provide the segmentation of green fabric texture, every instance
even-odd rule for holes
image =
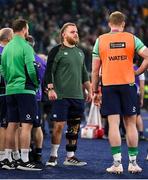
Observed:
[[[121,153],[121,146],[113,146],[115,147],[111,147],[112,155],[116,154]]]
[[[89,80],[88,74],[86,68],[84,60],[84,54],[82,50],[77,47],[75,47],[71,48],[63,46],[65,47],[61,47],[55,57],[55,58],[52,69],[53,81],[54,87],[58,96],[58,99],[66,98],[83,99],[83,93],[82,84]]]
[[[34,56],[34,52],[32,48],[25,39],[18,35],[15,35],[11,41],[5,46],[2,55],[2,70],[6,84],[6,93],[7,95],[24,93],[31,94],[36,94],[36,91],[39,85],[38,78],[37,80],[37,75],[34,63],[35,59]]]
[[[136,147],[128,147],[128,152],[129,156],[137,156],[138,152],[138,148]]]

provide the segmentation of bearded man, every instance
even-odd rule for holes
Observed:
[[[53,123],[53,129],[51,141],[51,151],[49,161],[45,164],[48,166],[57,166],[58,151],[61,141],[62,133],[66,120],[67,122],[67,127],[66,138],[67,142],[66,146],[67,156],[63,164],[66,165],[79,166],[83,166],[88,163],[78,160],[75,156],[75,152],[77,148],[78,133],[80,128],[80,125],[84,110],[84,98],[83,89],[88,91],[86,98],[86,102],[91,100],[91,94],[90,83],[89,79],[84,60],[84,54],[82,50],[76,46],[79,41],[78,31],[76,25],[73,23],[67,23],[62,26],[60,33],[61,44],[55,47],[49,52],[46,70],[45,75],[45,81],[47,85],[47,92],[49,100],[53,101],[52,111],[51,116]]]

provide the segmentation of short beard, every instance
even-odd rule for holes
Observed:
[[[67,37],[67,42],[71,45],[75,45],[79,43],[79,38],[76,39],[76,40],[70,37]]]

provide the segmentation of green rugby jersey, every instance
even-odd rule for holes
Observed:
[[[70,48],[65,46],[61,46],[54,59],[54,61],[52,67],[52,72],[53,80],[54,87],[58,97],[58,99],[65,98],[83,99],[83,91],[82,84],[87,81],[89,81],[89,79],[85,64],[84,59],[84,54],[82,50],[77,47]]]
[[[36,94],[36,90],[38,87],[38,83],[37,72],[34,63],[34,53],[33,49],[27,42],[27,41],[20,36],[19,35],[15,35],[11,41],[5,46],[2,55],[2,70],[6,83],[6,93],[7,95],[16,94],[22,94],[20,93],[27,94]]]

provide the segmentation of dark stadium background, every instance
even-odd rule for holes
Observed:
[[[126,30],[133,33],[137,36],[148,46],[148,0],[0,0],[0,28],[7,27],[11,27],[13,20],[17,18],[26,18],[29,22],[30,34],[34,36],[36,42],[35,51],[47,55],[49,50],[59,42],[58,34],[61,27],[65,22],[75,22],[78,26],[80,38],[80,45],[86,54],[86,58],[85,60],[88,71],[91,72],[91,52],[96,38],[102,34],[109,31],[106,20],[111,12],[117,10],[121,11],[127,15]],[[127,148],[123,140],[123,164],[125,168],[123,175],[110,175],[105,172],[105,169],[111,164],[112,160],[109,145],[107,140],[94,140],[80,139],[79,144],[79,148],[77,155],[88,162],[88,165],[84,167],[66,167],[62,165],[65,157],[65,138],[63,138],[59,154],[59,166],[55,168],[48,168],[40,172],[27,172],[15,170],[13,171],[0,170],[0,179],[43,179],[97,179],[101,178],[110,179],[144,179],[148,178],[148,163],[145,159],[147,153],[148,143],[145,141],[141,141],[139,148],[140,152],[138,157],[139,163],[142,167],[144,171],[140,174],[134,175],[127,173],[128,160],[127,153]],[[47,162],[50,150],[50,135],[46,126],[46,133],[43,150],[43,161]],[[148,92],[145,92],[145,101],[144,108],[142,112],[145,126],[145,131],[148,127],[147,116],[148,102]],[[148,85],[148,74],[146,71],[146,85]],[[136,60],[138,59],[140,65],[141,61],[137,56]],[[147,131],[144,135],[148,136]]]

